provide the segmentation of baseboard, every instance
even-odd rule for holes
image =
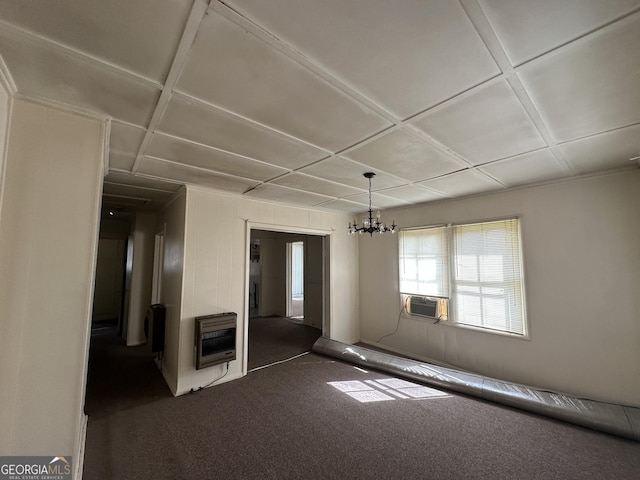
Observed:
[[[243,377],[242,372],[238,372],[227,376],[215,383],[204,388],[209,388],[238,379]],[[192,393],[190,388],[188,389],[183,389],[174,394],[174,396],[180,396],[186,394]],[[195,393],[200,390],[197,390]]]
[[[451,368],[463,371],[467,371],[456,366],[427,357],[415,354],[415,353],[392,347],[388,345],[379,343],[372,340],[365,339],[361,339],[360,343],[373,346],[382,349],[395,353],[405,357],[439,366],[447,368]]]

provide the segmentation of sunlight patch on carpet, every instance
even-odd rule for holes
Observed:
[[[421,399],[449,397],[449,395],[438,390],[424,386],[418,385],[401,379],[391,378],[361,381],[360,380],[328,382],[327,383],[343,393],[363,403],[404,399]]]

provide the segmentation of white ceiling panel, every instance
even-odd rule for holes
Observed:
[[[383,190],[380,193],[390,197],[399,199],[409,203],[419,203],[437,200],[443,198],[443,195],[428,189],[422,187],[418,185],[407,185]]]
[[[162,81],[169,69],[193,2],[189,0],[83,0],[79,2],[75,0],[34,0],[22,1],[0,0],[0,10],[2,19],[55,41],[143,75],[156,81]]]
[[[167,182],[140,176],[132,175],[127,173],[111,172],[105,177],[105,181],[114,184],[120,184],[133,186],[145,190],[149,189],[162,191],[163,192],[175,193],[181,188],[180,184],[173,182]]]
[[[265,181],[284,174],[289,170],[212,148],[159,134],[154,134],[146,151],[146,155],[184,164],[207,169],[218,172],[261,181]]]
[[[315,205],[315,207],[327,210],[335,211],[352,214],[358,214],[364,211],[368,208],[367,205],[365,205],[342,199],[337,199]],[[345,225],[345,229],[347,228]]]
[[[378,209],[390,208],[408,204],[405,201],[380,194],[374,192],[371,196],[372,209]],[[369,197],[368,193],[364,193],[347,197],[345,199],[352,201],[368,205],[369,203]]]
[[[136,155],[122,153],[114,151],[109,151],[109,168],[119,170],[131,171],[135,163]]]
[[[372,170],[370,168],[340,157],[336,157],[327,159],[299,170],[304,173],[365,190],[368,190],[368,179],[363,176],[364,173]],[[387,188],[406,184],[407,182],[383,173],[373,172],[377,174],[372,180],[372,190]]]
[[[584,174],[611,169],[629,167],[635,165],[629,160],[640,155],[640,125],[629,127],[563,144],[558,147],[562,152],[566,160],[577,173]]]
[[[511,187],[544,181],[559,178],[568,175],[560,165],[549,148],[503,160],[479,167],[479,170],[483,171],[507,186]]]
[[[171,99],[158,126],[158,130],[241,155],[261,160],[287,168],[298,168],[326,157],[327,153],[309,145],[261,127],[218,109],[174,95]]]
[[[29,97],[42,98],[78,107],[95,112],[112,116],[137,125],[146,125],[150,118],[160,94],[160,90],[151,84],[145,83],[111,68],[67,52],[51,44],[38,41],[26,36],[2,28],[0,23],[0,52],[16,84],[18,93]]]
[[[476,165],[527,152],[546,146],[544,141],[517,97],[506,81],[501,80],[478,89],[472,93],[433,111],[413,122],[414,126],[443,143]]]
[[[138,152],[146,131],[144,128],[116,121],[112,121],[110,127],[110,153],[114,152],[136,156]]]
[[[210,10],[203,22],[177,86],[178,90],[318,146],[336,152],[389,126],[389,122],[357,102],[304,67],[229,20]]]
[[[461,161],[443,153],[417,137],[402,130],[394,130],[362,146],[348,152],[345,156],[366,165],[371,166],[373,170],[383,170],[389,173],[413,182],[427,179],[439,176],[459,170],[468,166]]]
[[[134,198],[144,198],[153,201],[167,201],[168,199],[174,193],[161,190],[148,188],[144,189],[139,187],[118,183],[114,183],[106,179],[103,188],[103,192],[113,197]]]
[[[498,74],[499,70],[461,6],[458,2],[417,0],[350,2],[339,0],[319,1],[313,0],[233,0],[225,3],[326,69],[358,91],[400,118],[405,118],[449,98]]]
[[[258,187],[246,193],[245,196],[248,197],[272,201],[280,203],[292,203],[301,206],[310,207],[317,204],[332,200],[331,197],[272,184],[263,184]]]
[[[361,190],[344,185],[332,182],[300,173],[291,173],[274,180],[271,183],[330,196],[335,197],[341,197],[361,193]]]
[[[120,198],[137,205],[130,196],[139,191],[146,210],[161,204],[144,196],[147,188],[173,192],[184,183],[285,204],[347,212],[365,211],[368,204],[368,170],[377,174],[370,185],[381,208],[425,202],[626,168],[638,151],[640,115],[640,0],[410,0],[386,1],[294,0],[111,0],[0,0],[0,74],[12,95],[66,110],[111,120],[108,181],[132,186]]]
[[[129,197],[118,196],[103,192],[102,199],[102,209],[103,215],[108,211],[107,215],[122,216],[128,216],[128,209],[144,210],[148,208],[151,202],[152,201],[141,196]]]
[[[524,66],[519,74],[523,83],[557,141],[569,140],[640,122],[640,35],[640,13],[630,17],[539,60]]]
[[[504,188],[501,184],[478,171],[474,170],[467,170],[458,172],[436,179],[420,182],[421,185],[439,192],[446,196],[454,197],[474,194],[497,190]]]
[[[144,200],[144,209],[153,210],[157,210],[163,206],[181,186],[176,183],[170,183],[138,176],[134,176],[129,174],[112,172],[105,177],[104,184],[103,207],[107,206],[111,208],[126,209],[135,206],[136,201]]]
[[[564,0],[560,1],[548,0],[478,0],[482,7],[513,65],[517,65],[577,38],[626,14],[636,8],[640,7],[640,0]]]
[[[157,159],[147,157],[143,157],[138,170],[139,174],[146,175],[157,178],[172,180],[186,184],[199,185],[209,187],[213,189],[231,193],[241,194],[253,187],[257,186],[260,182],[242,178],[225,175],[202,169]]]

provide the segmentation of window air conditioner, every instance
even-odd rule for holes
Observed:
[[[432,318],[446,320],[447,318],[447,299],[411,295],[407,297],[406,303],[405,305],[407,313],[411,315],[417,315]]]

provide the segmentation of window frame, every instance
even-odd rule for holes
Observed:
[[[473,330],[481,332],[528,340],[530,339],[530,331],[528,322],[524,265],[522,242],[522,217],[518,215],[487,220],[409,227],[401,229],[398,242],[398,283],[399,291],[403,305],[409,295],[433,297],[438,298],[448,298],[448,318],[442,320],[438,319],[437,324]],[[461,322],[457,320],[460,291],[460,286],[466,284],[473,284],[481,290],[494,286],[480,280],[474,282],[463,280],[456,281],[456,254],[455,247],[456,227],[462,227],[503,222],[515,221],[516,236],[514,254],[509,260],[517,263],[517,268],[519,275],[517,282],[505,281],[492,282],[494,285],[500,283],[507,285],[512,283],[514,287],[513,293],[506,293],[502,295],[506,299],[512,296],[519,300],[518,304],[521,312],[522,333],[511,329],[510,330],[488,325],[486,326]],[[433,295],[403,291],[403,267],[402,263],[408,257],[402,244],[405,232],[414,231],[425,231],[431,229],[442,229],[446,237],[447,245],[445,254],[447,258],[446,262],[448,282],[448,291],[445,296],[441,295]],[[482,301],[491,298],[491,294],[484,294],[480,292],[476,294]],[[512,324],[511,320],[507,319],[507,324]],[[480,261],[477,256],[475,261]]]

